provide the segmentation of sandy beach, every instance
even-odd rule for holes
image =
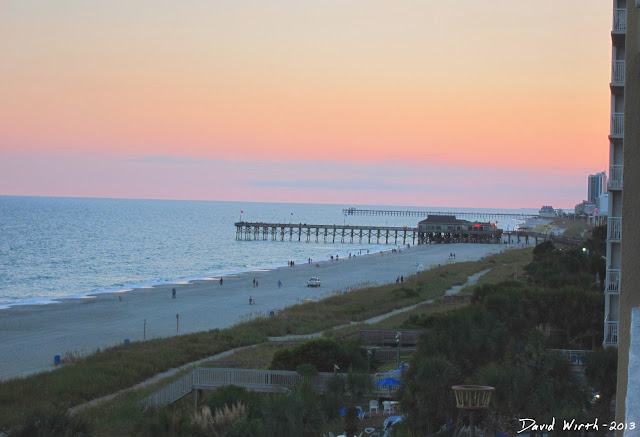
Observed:
[[[504,246],[482,244],[416,245],[399,253],[384,252],[331,261],[278,268],[225,276],[223,285],[219,284],[218,278],[188,283],[137,289],[128,292],[96,295],[88,299],[65,299],[55,304],[35,306],[17,306],[0,311],[0,330],[2,334],[0,381],[53,369],[53,356],[72,352],[87,354],[97,349],[120,344],[126,339],[133,341],[143,340],[146,319],[146,339],[176,335],[176,315],[179,314],[179,334],[228,327],[245,319],[300,303],[305,299],[319,300],[337,291],[367,283],[372,285],[394,282],[398,275],[408,276],[416,273],[418,264],[429,270],[430,265],[447,263],[450,252],[456,252],[456,262],[477,260],[486,255],[503,250]],[[312,276],[320,277],[322,284],[319,288],[307,288],[307,280]],[[176,299],[172,298],[172,287],[176,288]],[[250,295],[254,300],[254,305],[249,305]],[[259,287],[252,286],[254,277]],[[282,287],[278,288],[277,282],[282,281]]]

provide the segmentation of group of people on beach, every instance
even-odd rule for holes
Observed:
[[[396,282],[397,284],[399,283],[403,283],[404,281],[404,277],[405,276],[401,275],[396,278]]]
[[[449,254],[449,260],[455,259],[456,258],[455,253],[453,253],[453,252]]]

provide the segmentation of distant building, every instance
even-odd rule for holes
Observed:
[[[466,220],[458,219],[452,215],[429,215],[426,219],[419,222],[418,227],[418,244],[467,242],[474,243],[500,243],[503,231],[497,228],[497,224],[488,222],[471,222]]]
[[[595,202],[590,202],[586,200],[585,200],[575,206],[574,211],[576,216],[587,216],[592,215],[595,211],[596,210],[596,206]]]
[[[605,172],[601,172],[594,175],[589,175],[588,180],[588,194],[587,201],[591,203],[595,203],[599,196],[607,192],[607,177]]]
[[[555,217],[558,215],[555,209],[550,205],[544,205],[539,211],[539,216],[542,217]]]

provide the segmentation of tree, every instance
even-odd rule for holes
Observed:
[[[617,375],[617,367],[618,357],[616,348],[608,348],[598,350],[590,354],[585,357],[585,375],[590,384],[599,392],[599,397],[595,400],[594,411],[596,417],[606,417],[610,416],[610,405],[616,391]]]
[[[400,395],[403,410],[409,414],[410,427],[430,434],[449,418],[455,409],[454,395],[451,387],[460,382],[460,375],[456,366],[451,362],[440,356],[416,360],[408,372],[405,385],[401,388]]]

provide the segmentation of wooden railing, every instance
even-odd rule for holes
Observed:
[[[140,401],[142,407],[160,407],[168,405],[185,396],[195,390],[214,390],[222,386],[233,385],[243,387],[250,391],[273,392],[289,389],[304,381],[304,377],[293,371],[211,368],[196,368],[196,369]],[[371,393],[377,395],[393,396],[400,386],[378,386],[377,382],[387,377],[387,374],[371,375],[372,384]],[[327,382],[334,374],[323,372],[317,374],[311,381],[314,388],[317,392],[322,392]],[[336,373],[341,377],[345,377],[346,373]]]
[[[193,389],[193,372],[190,372],[149,396],[143,399],[140,403],[143,407],[156,407],[168,405],[176,401],[190,393]]]

